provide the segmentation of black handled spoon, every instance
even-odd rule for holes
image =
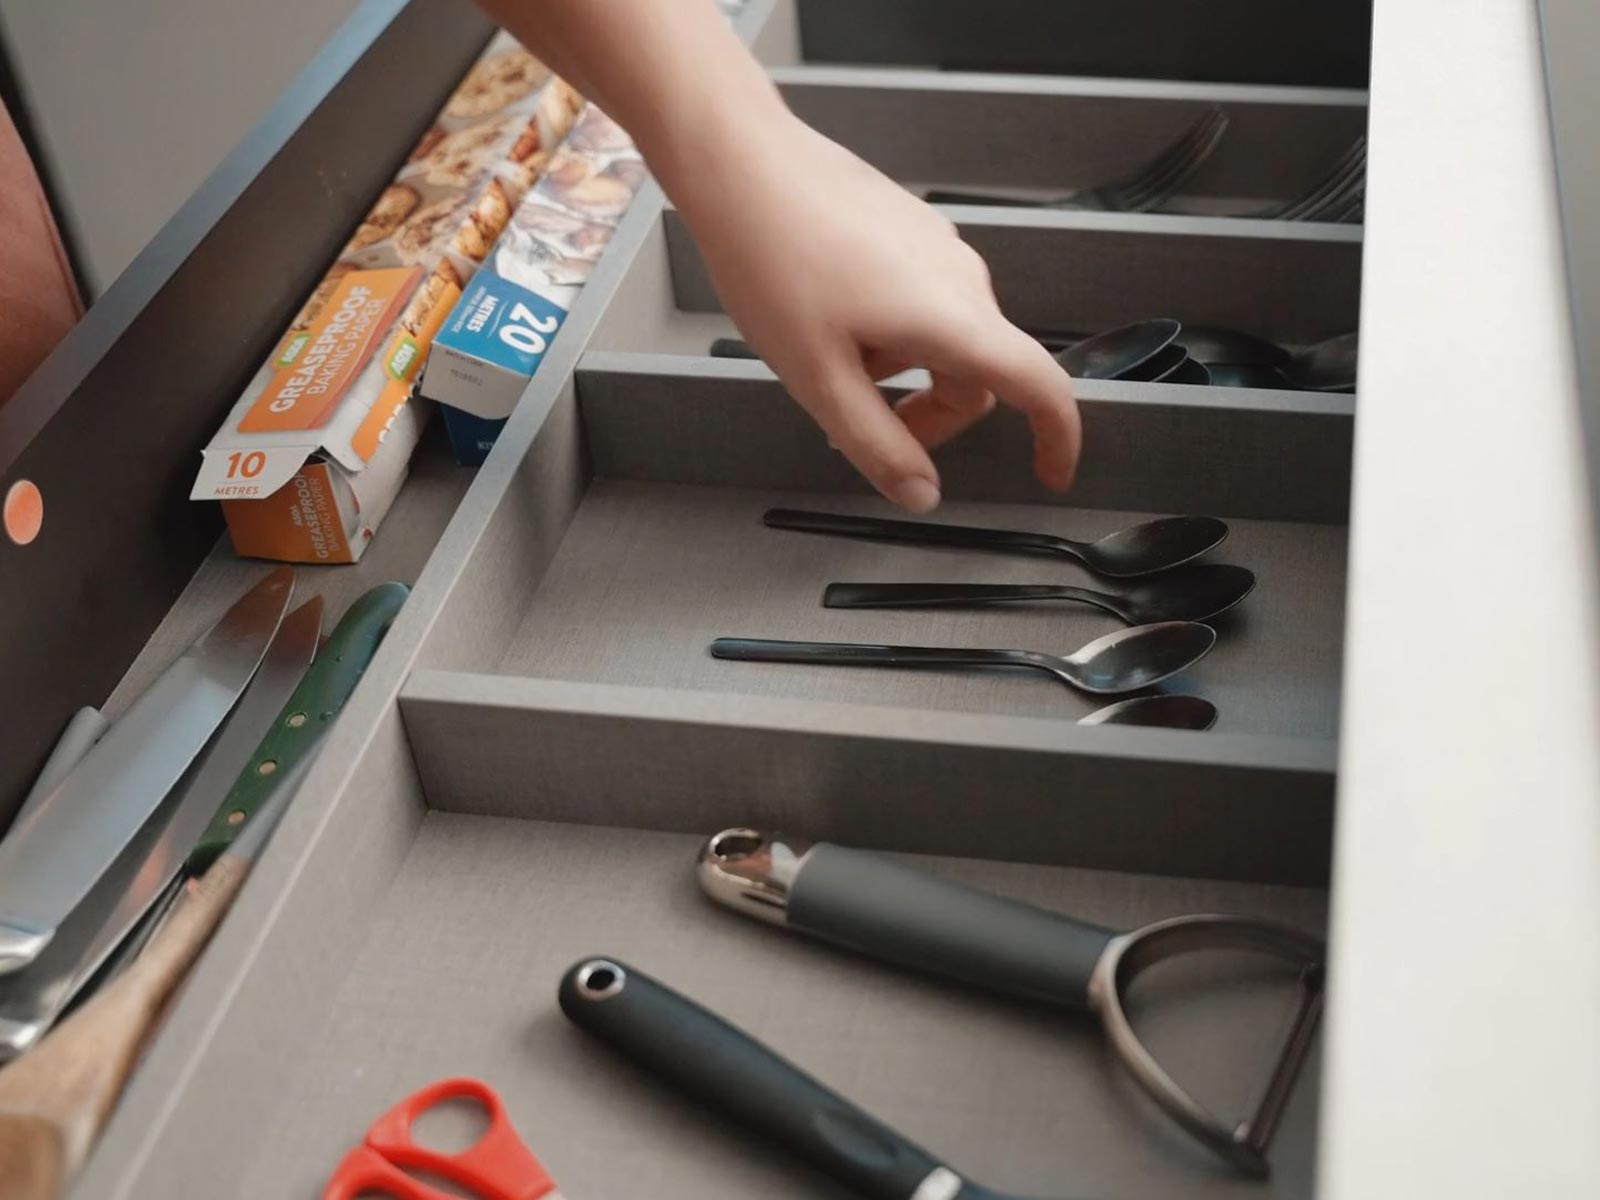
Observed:
[[[824,590],[823,605],[830,608],[888,608],[961,606],[993,603],[1064,600],[1089,604],[1107,611],[1133,626],[1170,621],[1205,621],[1236,606],[1255,588],[1254,572],[1232,564],[1188,564],[1152,577],[1118,593],[1062,585],[1004,584],[889,583],[834,582]]]
[[[1199,731],[1208,729],[1215,723],[1218,713],[1215,705],[1201,697],[1183,694],[1164,693],[1133,697],[1107,705],[1079,719],[1077,725],[1113,725],[1151,727]]]
[[[1174,342],[1181,332],[1181,322],[1168,317],[1142,321],[1105,331],[1080,341],[1055,355],[1057,361],[1073,378],[1086,379],[1128,378],[1129,374],[1156,357]]]
[[[774,507],[762,517],[768,527],[874,540],[1009,552],[1055,554],[1076,560],[1092,571],[1113,578],[1146,575],[1181,565],[1215,548],[1227,537],[1228,525],[1214,517],[1169,517],[1146,522],[1085,542],[1056,535],[925,522],[863,517]]]
[[[710,646],[713,657],[741,661],[859,666],[918,667],[976,666],[1013,666],[1045,671],[1068,686],[1093,694],[1121,694],[1152,686],[1194,665],[1212,649],[1218,635],[1207,625],[1185,622],[1169,622],[1121,630],[1089,642],[1070,656],[1018,649],[958,648],[718,637]]]

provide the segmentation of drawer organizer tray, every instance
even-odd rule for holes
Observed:
[[[1120,928],[1183,912],[1237,911],[1321,933],[1351,877],[1328,892],[1345,688],[1348,527],[1360,396],[1092,381],[1077,385],[1090,452],[1073,493],[1052,496],[1029,476],[1025,428],[1002,413],[939,453],[947,519],[1090,536],[1151,515],[1205,512],[1228,520],[1232,535],[1212,556],[1256,571],[1257,591],[1218,623],[1219,647],[1173,686],[1211,697],[1222,717],[1206,734],[1076,725],[1092,704],[1049,681],[1010,673],[859,671],[713,661],[706,646],[715,635],[1068,647],[1118,626],[1087,608],[846,612],[819,607],[822,585],[842,578],[1084,582],[1068,564],[853,542],[765,528],[760,514],[773,505],[889,515],[758,362],[708,357],[712,338],[734,335],[676,212],[648,185],[621,226],[485,466],[469,478],[432,442],[361,565],[309,571],[302,586],[327,593],[333,615],[378,577],[413,579],[414,591],[246,889],[180,997],[78,1187],[79,1197],[208,1196],[312,1196],[373,1117],[411,1089],[442,1075],[483,1075],[568,1196],[843,1196],[840,1190],[647,1079],[566,1023],[554,1003],[560,972],[586,954],[615,955],[709,1005],[976,1178],[1021,1194],[1120,1197],[1313,1196],[1329,1174],[1329,1121],[1315,1058],[1293,1094],[1265,1185],[1232,1175],[1167,1122],[1112,1065],[1092,1027],[869,963],[736,917],[700,895],[692,864],[705,835],[741,823],[908,856],[935,873]],[[1366,4],[949,2],[753,0],[739,22],[799,112],[903,181],[1055,192],[1118,174],[1216,104],[1233,120],[1225,147],[1179,200],[1185,214],[1107,214],[958,206],[945,210],[990,262],[1002,303],[1027,328],[1082,331],[1155,315],[1247,329],[1295,346],[1355,329],[1364,292],[1363,229],[1217,216],[1292,196],[1366,126]],[[1210,959],[1153,973],[1133,1014],[1148,1042],[1209,1105],[1242,1113],[1264,1071],[1291,979]],[[144,606],[95,665],[64,680],[38,715],[7,689],[4,715],[24,751],[0,783],[18,789],[66,713],[122,672],[112,714],[264,569],[220,548],[144,575]],[[326,230],[293,233],[293,274],[239,317],[230,366],[244,373],[261,349],[247,330],[275,328],[416,133],[384,129],[365,172],[328,200]],[[371,43],[338,78],[370,98],[381,65],[442,35],[451,61],[468,59],[488,31],[464,2],[372,3],[346,36]],[[260,158],[261,178],[311,179],[317,144],[291,144],[285,159]],[[455,67],[425,73],[405,112],[427,113],[453,82]],[[239,239],[258,199],[246,187],[209,235]],[[218,414],[189,411],[174,438],[188,452]],[[137,360],[141,326],[130,321],[110,347]],[[1164,37],[1132,44],[1119,29],[1164,21]],[[963,65],[1055,69],[1055,76],[938,69]],[[1336,972],[1328,998],[1337,1019],[1351,1003]],[[220,407],[229,373],[219,362],[207,387]],[[160,621],[156,597],[189,582]]]

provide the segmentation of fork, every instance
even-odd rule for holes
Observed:
[[[1365,187],[1367,144],[1365,137],[1360,135],[1319,181],[1300,196],[1275,206],[1247,214],[1252,218],[1296,221],[1331,220],[1340,221],[1359,214]]]
[[[1167,148],[1125,179],[1101,186],[1085,188],[1046,200],[1031,200],[955,190],[933,189],[924,194],[926,202],[938,204],[963,204],[1127,212],[1149,212],[1165,204],[1214,152],[1228,128],[1229,119],[1222,109],[1212,105],[1200,119]]]

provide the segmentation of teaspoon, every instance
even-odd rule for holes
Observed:
[[[1214,517],[1169,517],[1146,522],[1086,542],[1053,535],[926,522],[864,517],[774,507],[762,517],[769,527],[884,541],[1013,552],[1054,554],[1074,559],[1095,573],[1114,578],[1149,574],[1186,563],[1216,547],[1227,537],[1227,524]]]
[[[1200,697],[1183,694],[1156,694],[1129,698],[1098,709],[1079,720],[1078,725],[1111,725],[1170,728],[1200,731],[1210,728],[1215,722],[1218,713],[1214,704]]]
[[[1217,634],[1207,625],[1185,622],[1168,622],[1120,630],[1090,642],[1067,656],[1017,649],[929,647],[733,638],[717,638],[711,645],[712,656],[731,660],[855,666],[934,667],[971,665],[1027,667],[1047,672],[1061,682],[1082,691],[1097,694],[1120,694],[1150,686],[1181,672],[1205,656],[1215,644]]]
[[[1056,354],[1057,361],[1071,376],[1081,379],[1105,379],[1122,378],[1158,355],[1178,337],[1182,327],[1178,321],[1169,317],[1142,321],[1096,334]]]
[[[1094,605],[1135,626],[1171,621],[1204,621],[1229,610],[1243,600],[1255,586],[1255,575],[1245,568],[1228,564],[1191,564],[1157,575],[1118,594],[1065,585],[1001,584],[887,583],[838,582],[827,585],[822,603],[828,608],[886,608],[959,606],[1004,602],[1067,600]]]

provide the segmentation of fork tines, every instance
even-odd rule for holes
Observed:
[[[1300,197],[1287,203],[1268,215],[1275,219],[1295,221],[1343,221],[1359,216],[1364,198],[1367,145],[1365,136],[1357,138],[1320,181]]]
[[[1163,152],[1126,179],[1087,191],[1085,198],[1092,198],[1099,206],[1111,211],[1148,212],[1165,204],[1214,152],[1226,132],[1229,121],[1225,111],[1212,105],[1203,116]]]

